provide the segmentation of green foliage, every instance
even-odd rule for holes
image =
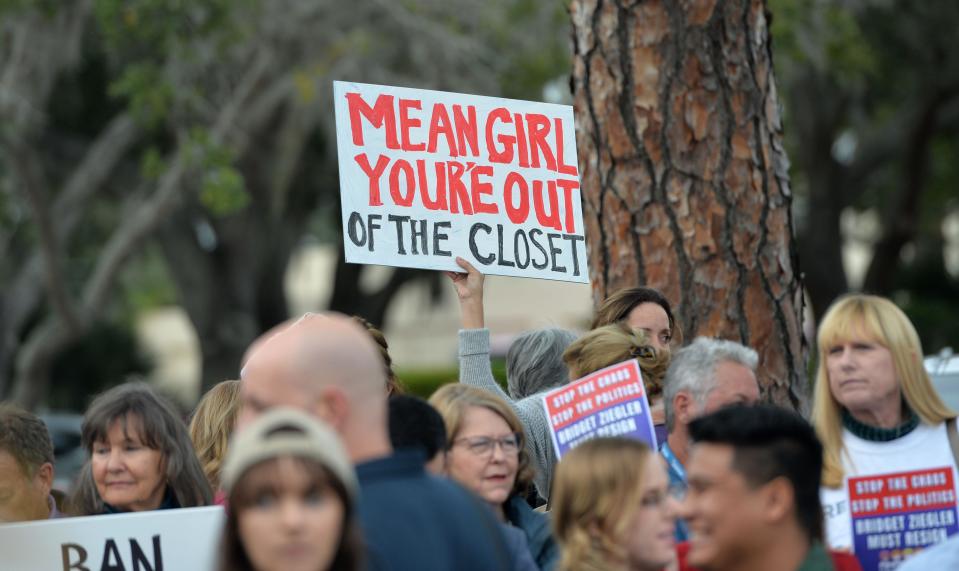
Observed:
[[[229,216],[246,207],[250,200],[243,176],[234,166],[234,155],[231,148],[215,143],[206,130],[197,128],[191,131],[184,150],[191,165],[202,173],[199,198],[202,204],[216,217]]]
[[[408,392],[426,399],[440,387],[446,384],[458,382],[458,369],[454,367],[438,369],[418,369],[398,370],[397,375],[405,388]],[[502,388],[506,391],[506,378],[505,361],[501,359],[495,359],[491,362],[494,376]]]
[[[250,198],[246,190],[242,173],[230,166],[218,166],[204,172],[199,198],[202,204],[216,217],[228,216],[241,210],[249,204]]]
[[[828,75],[835,81],[850,84],[859,84],[875,74],[878,64],[874,51],[866,38],[853,12],[843,4],[818,0],[770,0],[770,9],[774,15],[771,32],[775,42],[773,52],[778,70],[794,65],[808,65]]]
[[[189,40],[199,37],[214,35],[229,37],[234,33],[232,14],[237,7],[249,3],[244,0],[97,0],[95,10],[103,40],[111,53],[125,60],[159,59],[187,47]]]
[[[50,16],[54,14],[57,9],[61,7],[61,0],[0,0],[0,17],[17,15],[17,13],[22,13],[30,9],[36,9],[41,13]]]
[[[141,176],[148,180],[158,180],[163,171],[166,167],[166,163],[157,147],[151,146],[146,150],[141,158],[140,168]]]
[[[256,56],[265,55],[271,63],[265,77],[252,87],[251,101],[269,101],[270,89],[292,79],[297,98],[291,103],[325,107],[329,102],[329,81],[333,78],[541,99],[543,84],[569,72],[568,21],[562,3],[519,0],[500,2],[398,0],[381,3],[239,0],[92,0],[93,12],[87,19],[77,66],[59,72],[50,100],[33,102],[46,116],[39,142],[53,197],[85,151],[103,135],[110,120],[122,113],[132,113],[145,128],[84,209],[82,222],[70,236],[64,254],[65,289],[78,296],[114,230],[140,199],[130,189],[150,189],[176,159],[185,159],[188,174],[183,178],[183,203],[200,202],[217,230],[239,226],[245,219],[221,219],[249,207],[254,185],[287,179],[270,175],[276,157],[267,155],[255,163],[257,177],[246,180],[237,165],[249,166],[252,153],[284,152],[285,147],[272,144],[287,107],[270,112],[264,128],[242,134],[265,143],[237,157],[228,143],[211,136],[213,118],[235,91]],[[133,253],[118,279],[119,288],[106,310],[122,330],[137,311],[181,300],[192,292],[176,291],[162,261],[163,253],[153,245]],[[321,207],[338,220],[334,148],[311,143],[296,168],[283,215],[288,221]],[[35,227],[22,215],[3,261],[25,258],[36,250]],[[456,380],[456,370],[400,374],[414,390],[428,394],[442,382]],[[72,4],[59,0],[0,0],[0,14],[39,7],[59,16]],[[53,385],[121,379],[121,372],[93,372],[73,376],[66,365]],[[327,141],[332,110],[317,107],[316,117],[309,117],[310,140]],[[17,196],[0,193],[0,234],[4,239],[17,212]],[[339,224],[321,224],[334,240]],[[134,352],[118,338],[115,351]],[[226,240],[238,232],[217,232]],[[296,222],[283,231],[299,232]],[[83,393],[99,390],[91,382]],[[91,347],[78,351],[98,355]]]
[[[226,50],[247,38],[248,27],[238,15],[240,10],[257,3],[253,0],[96,0],[95,11],[102,48],[119,76],[110,86],[110,96],[127,100],[136,117],[148,128],[158,127],[178,103],[204,104],[202,91],[190,83],[191,65],[224,56]]]
[[[571,64],[571,51],[566,35],[554,33],[536,37],[538,49],[523,51],[519,57],[504,57],[504,65],[500,80],[503,89],[502,96],[513,98],[541,100],[544,86],[558,77],[569,75]],[[543,9],[538,0],[523,0],[512,4],[506,15],[507,22],[524,22],[536,17],[536,12]],[[493,40],[498,53],[509,54],[514,47],[515,35],[508,26],[497,26],[494,30]],[[569,20],[564,4],[555,1],[549,14],[549,20],[554,29],[561,30],[569,26]]]
[[[177,293],[174,285],[170,277],[162,254],[156,245],[147,246],[143,253],[130,262],[121,274],[119,281],[123,294],[122,298],[124,312],[123,316],[125,321],[132,324],[136,316],[147,310],[177,304]]]
[[[129,99],[131,110],[140,122],[148,128],[157,126],[164,120],[171,107],[174,96],[173,86],[165,80],[159,67],[151,63],[133,64],[125,69],[119,79],[112,84],[109,89],[109,94],[114,97]]]

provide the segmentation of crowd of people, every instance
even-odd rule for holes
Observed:
[[[88,458],[68,498],[53,490],[54,454],[47,428],[36,416],[9,404],[0,404],[0,523],[222,505],[226,514],[217,565],[220,570],[630,570],[860,570],[854,548],[848,480],[855,477],[947,467],[955,482],[959,441],[954,413],[939,398],[923,368],[920,338],[904,313],[887,299],[857,293],[836,300],[818,327],[818,361],[811,423],[793,411],[763,402],[757,351],[732,341],[700,337],[686,344],[670,303],[656,290],[637,286],[614,293],[600,306],[590,331],[582,335],[556,328],[528,331],[516,339],[508,353],[506,391],[495,381],[490,364],[490,338],[484,322],[483,275],[461,259],[462,273],[449,273],[460,303],[459,380],[441,387],[427,401],[402,393],[383,334],[364,321],[335,314],[308,314],[276,327],[253,342],[239,367],[239,379],[224,381],[205,394],[187,422],[147,384],[129,382],[97,396],[84,414],[81,439]],[[587,439],[560,458],[552,443],[542,393],[631,358],[639,361],[659,447],[622,436]],[[952,538],[904,561],[902,570],[959,568],[959,538]]]

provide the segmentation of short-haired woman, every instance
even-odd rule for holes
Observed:
[[[569,370],[571,379],[580,378],[605,368],[634,358],[638,360],[643,376],[643,381],[649,400],[662,398],[663,380],[670,361],[670,353],[656,349],[643,331],[631,329],[625,322],[618,322],[611,325],[603,326],[588,332],[574,342],[568,347],[563,356]]]
[[[819,360],[813,406],[813,423],[824,445],[824,455],[821,498],[826,518],[826,541],[832,549],[850,549],[853,545],[847,486],[847,478],[902,472],[935,469],[950,469],[956,479],[956,461],[950,441],[950,433],[956,438],[955,413],[944,404],[932,384],[923,366],[923,353],[918,334],[906,315],[890,300],[877,296],[856,294],[842,297],[829,308],[822,320],[818,334]]]
[[[573,379],[580,378],[605,368],[634,358],[638,360],[656,434],[657,444],[665,441],[666,435],[662,418],[663,408],[663,380],[672,355],[667,351],[661,351],[653,347],[644,331],[632,329],[626,322],[619,322],[589,331],[572,344],[563,355]]]
[[[677,510],[676,500],[671,496],[664,461],[644,444],[635,440],[616,437],[589,440],[570,451],[557,466],[552,505],[553,527],[563,555],[559,567],[563,571],[661,571],[674,561],[676,556],[673,532]]]
[[[525,494],[531,481],[532,471],[525,445],[525,438],[522,424],[507,402],[488,391],[461,384],[448,384],[436,391],[429,400],[444,419],[448,436],[447,471],[452,478],[477,495],[491,507],[502,522],[520,529],[525,535],[529,551],[537,566],[545,571],[553,569],[558,558],[558,549],[550,531],[547,517],[532,510],[525,500]]]
[[[195,453],[185,425],[168,402],[143,383],[127,383],[110,389],[96,398],[86,412],[81,428],[82,442],[89,455],[88,460],[81,471],[70,505],[76,516],[145,511],[210,505],[212,498],[211,490]]]

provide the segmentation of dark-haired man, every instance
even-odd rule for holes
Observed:
[[[389,432],[392,445],[395,450],[418,448],[424,452],[426,457],[425,470],[436,475],[446,475],[446,458],[447,436],[443,419],[439,412],[426,401],[416,396],[399,394],[393,396],[388,400],[389,414]]]
[[[54,476],[54,449],[46,425],[35,415],[9,404],[0,404],[0,523],[49,519],[60,516],[51,493]]]
[[[847,559],[838,567],[822,545],[822,512],[819,500],[822,447],[810,425],[795,413],[770,405],[734,405],[693,420],[688,428],[693,442],[687,467],[688,491],[679,513],[687,520],[691,536],[687,553],[683,545],[684,563],[703,570],[720,571],[801,571],[846,569]],[[853,559],[851,568],[859,568]]]

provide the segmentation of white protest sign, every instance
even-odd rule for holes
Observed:
[[[455,255],[467,259],[483,273],[589,283],[572,107],[560,105],[434,91],[334,81],[334,94],[344,242],[347,262],[443,270],[461,271],[454,260]]]
[[[0,568],[8,571],[213,571],[217,563],[221,532],[225,519],[223,507],[205,507],[58,519],[24,523],[0,525]]]
[[[633,359],[603,369],[543,394],[542,398],[554,447],[560,458],[577,445],[590,439],[605,436],[620,436],[641,440],[656,451],[657,442],[653,423],[638,361]]]

